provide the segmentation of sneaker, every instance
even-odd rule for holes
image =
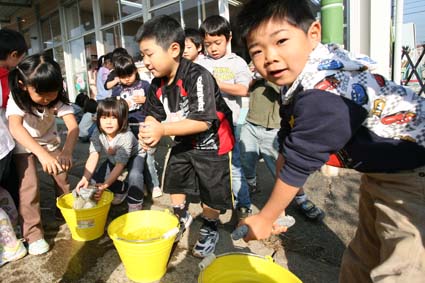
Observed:
[[[26,249],[21,241],[18,241],[16,247],[13,248],[3,247],[3,250],[0,250],[0,256],[1,254],[0,261],[0,267],[8,262],[14,261],[23,258],[27,253],[27,249]]]
[[[237,216],[239,221],[240,220],[241,220],[246,218],[252,214],[252,210],[250,208],[244,207],[238,207],[236,210]]]
[[[163,195],[161,194],[163,194],[161,189],[159,188],[161,187],[154,187],[152,191],[152,198],[157,198],[161,196]]]
[[[31,255],[40,255],[45,253],[49,251],[49,245],[45,240],[44,238],[43,238],[29,244],[28,247],[28,253]]]
[[[140,203],[132,204],[128,203],[128,210],[129,214],[131,212],[142,210],[142,203]]]
[[[192,252],[195,257],[203,258],[213,253],[214,253],[216,245],[219,239],[219,235],[218,231],[214,230],[210,227],[206,225],[203,225],[200,230],[200,235],[198,240],[194,246]]]
[[[186,229],[188,229],[193,221],[193,217],[191,215],[187,210],[186,213],[185,217],[181,217],[179,220],[180,226],[179,232],[176,237],[175,242],[179,241],[182,237],[182,236]]]
[[[313,220],[320,221],[324,219],[325,213],[319,208],[311,201],[308,198],[307,200],[297,205],[302,212],[308,219]]]

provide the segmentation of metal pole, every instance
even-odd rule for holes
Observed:
[[[393,81],[396,83],[401,83],[401,67],[402,45],[402,34],[403,20],[403,16],[404,0],[395,0],[396,2],[396,8],[395,15],[396,19],[395,24],[395,32],[394,53],[393,76]]]

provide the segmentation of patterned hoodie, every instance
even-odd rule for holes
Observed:
[[[346,51],[333,44],[327,45],[319,44],[311,54],[302,72],[290,87],[282,89],[281,128],[279,133],[280,151],[284,154],[286,163],[281,172],[281,178],[288,183],[299,186],[303,184],[307,176],[326,162],[331,165],[350,168],[363,172],[393,172],[416,168],[425,164],[425,99],[417,95],[411,90],[387,80],[381,75],[372,74],[370,71],[375,63],[367,57],[354,58]]]

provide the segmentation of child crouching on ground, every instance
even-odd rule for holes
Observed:
[[[164,191],[171,194],[171,200],[175,213],[179,218],[182,231],[192,223],[192,218],[188,211],[185,203],[186,197],[185,192],[187,188],[199,188],[200,196],[203,206],[202,218],[203,222],[198,240],[193,249],[193,255],[200,257],[204,257],[214,252],[219,236],[217,229],[220,211],[232,208],[232,199],[230,187],[229,155],[234,143],[232,128],[231,112],[220,95],[220,91],[211,74],[205,69],[199,65],[182,58],[184,47],[185,35],[179,23],[174,19],[168,16],[159,16],[143,24],[136,36],[145,65],[156,78],[152,81],[147,100],[147,110],[149,115],[139,134],[139,139],[147,148],[156,146],[162,136],[175,136],[174,145],[171,151],[166,170]]]
[[[128,107],[126,102],[119,97],[115,98],[110,97],[100,101],[97,108],[97,114],[96,118],[97,128],[94,132],[90,141],[89,156],[85,166],[84,174],[82,178],[76,186],[77,191],[81,188],[87,188],[93,180],[99,190],[94,198],[99,199],[104,190],[108,189],[114,193],[114,198],[111,204],[119,204],[127,198],[128,208],[129,212],[141,210],[142,208],[144,194],[143,189],[143,170],[145,159],[145,154],[139,145],[137,140],[128,128]],[[103,162],[95,172],[100,156],[101,151],[107,154],[107,160]],[[125,169],[128,173],[128,182],[125,181]]]
[[[360,187],[359,220],[356,234],[343,256],[339,280],[344,283],[357,282],[422,282],[425,277],[425,201],[425,100],[408,89],[388,81],[381,76],[370,74],[367,64],[371,61],[367,58],[353,58],[349,53],[335,45],[321,45],[321,24],[316,21],[310,8],[308,0],[275,0],[265,1],[253,0],[244,6],[238,17],[240,27],[250,55],[256,68],[265,79],[282,86],[281,127],[279,134],[280,150],[278,165],[280,172],[269,200],[259,213],[242,221],[251,228],[245,240],[268,238],[270,234],[284,231],[286,227],[280,227],[273,223],[287,207],[310,173],[318,169],[330,159],[333,165],[352,168],[364,173]]]

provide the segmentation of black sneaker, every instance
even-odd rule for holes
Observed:
[[[301,203],[302,204],[297,204],[302,213],[309,219],[311,220],[320,221],[325,217],[325,213],[311,201],[307,199],[307,200]]]
[[[238,207],[236,210],[238,219],[239,221],[246,218],[252,214],[252,210],[250,208],[244,207]]]

